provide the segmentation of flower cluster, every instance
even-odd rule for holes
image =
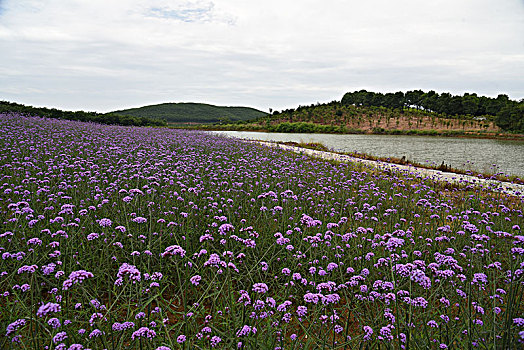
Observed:
[[[468,183],[442,183],[405,171],[381,171],[359,163],[337,163],[201,132],[163,128],[139,128],[0,114],[0,217],[0,300],[4,339],[0,343],[16,348],[50,347],[71,350],[129,346],[152,349],[305,348],[389,348],[472,348],[485,346],[506,349],[521,348],[524,341],[524,314],[517,304],[524,287],[524,198],[481,190]]]

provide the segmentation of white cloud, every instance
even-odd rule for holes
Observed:
[[[0,98],[24,103],[77,109],[108,110],[157,102],[197,101],[229,105],[247,105],[265,109],[280,109],[341,98],[345,91],[363,88],[380,91],[392,91],[418,88],[457,93],[468,91],[492,95],[503,92],[514,98],[524,98],[524,38],[524,4],[519,0],[500,2],[481,0],[420,2],[415,0],[388,1],[302,0],[272,0],[253,2],[242,0],[184,1],[162,0],[67,0],[1,0],[0,5]]]
[[[188,2],[180,4],[176,4],[176,6],[168,5],[159,7],[155,6],[149,7],[145,13],[146,17],[158,18],[162,19],[186,22],[223,22],[231,25],[235,22],[233,18],[215,11],[215,6],[213,2],[205,1],[199,1],[195,2]]]

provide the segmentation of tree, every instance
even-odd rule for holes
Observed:
[[[478,109],[479,101],[478,97],[475,93],[471,94],[465,93],[462,99],[462,103],[463,111],[466,114],[472,115],[476,115]]]
[[[462,98],[459,96],[453,96],[451,99],[449,106],[449,110],[451,115],[459,115],[463,114]]]
[[[406,92],[405,96],[406,102],[408,106],[414,106],[418,109],[420,109],[422,100],[424,93],[422,90],[412,90],[414,91],[410,91]]]
[[[422,105],[426,110],[435,111],[438,105],[438,99],[439,95],[435,91],[431,90],[426,93],[423,94],[422,99]]]
[[[452,115],[451,109],[451,105],[452,95],[449,93],[442,93],[439,98],[437,108],[438,113],[443,113],[448,115]]]
[[[513,104],[509,104],[500,110],[496,117],[495,122],[497,126],[506,131],[517,132],[524,133],[524,104],[520,103],[520,104],[515,103]]]

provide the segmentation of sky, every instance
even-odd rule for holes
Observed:
[[[502,92],[517,100],[524,98],[524,0],[365,0],[268,0],[260,1],[238,0],[189,1],[165,0],[0,0],[0,99],[28,105],[103,112],[166,102],[199,102],[227,106],[247,106],[266,111],[340,100],[345,92],[363,89],[378,92],[391,92],[418,89],[459,94],[470,92],[495,97]]]

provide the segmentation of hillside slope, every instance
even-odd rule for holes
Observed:
[[[252,120],[266,115],[266,113],[253,108],[245,107],[232,107],[218,106],[200,103],[163,103],[163,104],[144,106],[144,107],[121,110],[113,112],[115,114],[122,114],[140,117],[145,117],[163,119],[170,123],[211,123],[228,120],[231,121]]]

